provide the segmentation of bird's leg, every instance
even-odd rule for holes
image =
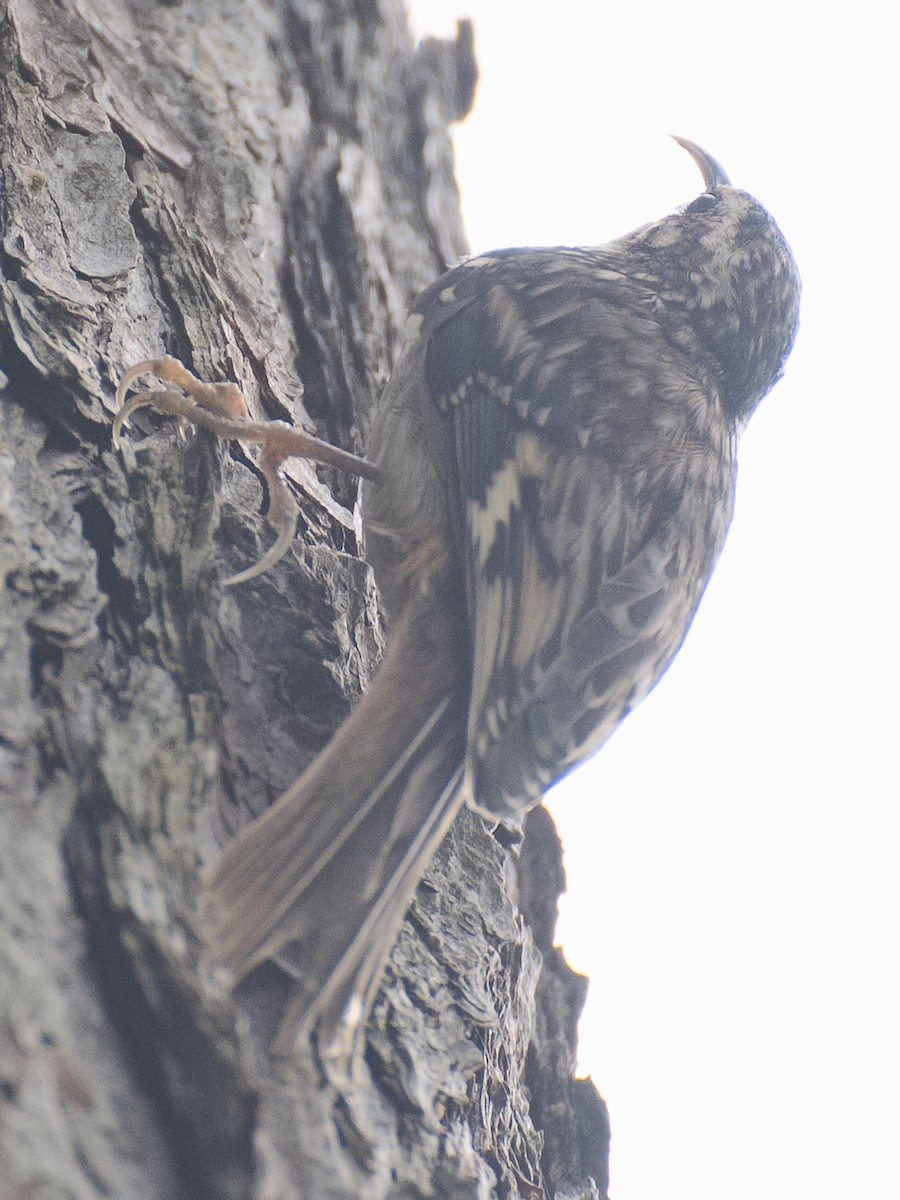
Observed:
[[[276,541],[257,563],[224,581],[226,586],[243,582],[260,574],[276,563],[285,553],[294,535],[298,508],[281,470],[283,462],[290,457],[303,457],[335,467],[361,478],[378,479],[382,473],[375,464],[332,445],[280,420],[256,421],[251,418],[240,389],[233,383],[206,383],[196,377],[178,360],[170,356],[140,362],[123,375],[116,392],[117,413],[112,428],[113,445],[119,449],[121,429],[128,427],[131,415],[140,408],[150,407],[161,413],[177,417],[182,432],[186,424],[207,430],[218,437],[261,446],[259,466],[268,486],[270,502],[267,518],[277,533]],[[143,374],[152,375],[165,384],[174,386],[158,390],[139,391],[127,398],[127,393],[136,379]]]

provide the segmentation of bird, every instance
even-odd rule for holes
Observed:
[[[737,442],[755,408],[781,375],[797,329],[801,281],[791,252],[773,217],[698,144],[676,137],[701,170],[704,191],[679,210],[599,247],[510,248],[471,257],[439,277],[413,301],[397,362],[376,411],[364,460],[277,422],[251,422],[234,385],[202,384],[174,359],[151,360],[130,370],[121,383],[115,437],[136,407],[150,403],[221,434],[261,443],[279,540],[261,562],[227,582],[240,582],[270,565],[291,540],[296,509],[278,469],[288,453],[306,453],[360,475],[366,553],[374,569],[388,630],[385,653],[370,687],[327,746],[283,797],[226,845],[204,882],[203,908],[212,952],[237,981],[271,958],[295,977],[274,1048],[285,1055],[314,1034],[321,1052],[340,1058],[359,1042],[393,942],[424,871],[461,807],[467,804],[493,826],[522,816],[567,772],[594,754],[664,673],[683,641],[722,547],[733,512]],[[124,396],[141,371],[153,372],[179,389]]]

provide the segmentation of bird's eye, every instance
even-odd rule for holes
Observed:
[[[702,194],[687,206],[685,211],[688,213],[695,213],[708,211],[718,204],[719,198],[718,194],[714,192],[707,192]]]

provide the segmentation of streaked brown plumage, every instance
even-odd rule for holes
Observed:
[[[317,1027],[322,1046],[342,1055],[367,1012],[392,940],[430,856],[464,801],[495,821],[535,805],[548,785],[595,750],[658,680],[682,641],[720,550],[731,517],[737,436],[761,398],[779,376],[796,331],[799,282],[791,254],[771,217],[747,194],[732,188],[713,158],[683,141],[702,169],[706,191],[684,210],[597,249],[511,249],[473,259],[442,276],[412,306],[407,339],[382,400],[369,451],[363,499],[367,544],[390,624],[388,650],[372,686],[330,745],[278,803],[227,847],[206,882],[205,905],[212,945],[239,978],[270,956],[289,963],[299,987],[282,1026],[281,1047]]]

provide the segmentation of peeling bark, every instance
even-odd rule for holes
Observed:
[[[414,899],[371,1019],[366,1062],[354,1080],[330,1080],[312,1050],[291,1064],[268,1060],[266,1035],[289,982],[270,964],[230,997],[204,951],[196,920],[197,877],[220,841],[273,801],[321,748],[371,674],[382,646],[376,595],[359,543],[354,481],[297,462],[292,478],[303,510],[294,550],[269,574],[227,591],[220,580],[256,559],[269,539],[253,456],[142,413],[117,455],[109,444],[115,382],[133,362],[171,352],[206,379],[236,379],[254,416],[287,418],[359,451],[372,401],[385,381],[409,297],[464,250],[446,125],[466,113],[476,77],[470,36],[413,47],[400,2],[249,0],[150,5],[134,0],[9,0],[0,7],[0,565],[5,588],[0,605],[0,1173],[9,1197],[227,1200],[250,1197],[589,1197],[606,1192],[603,1111],[589,1084],[573,1081],[575,1025],[584,989],[551,946],[556,897],[562,886],[557,842],[544,814],[529,821],[523,846],[504,845],[464,812]]]

